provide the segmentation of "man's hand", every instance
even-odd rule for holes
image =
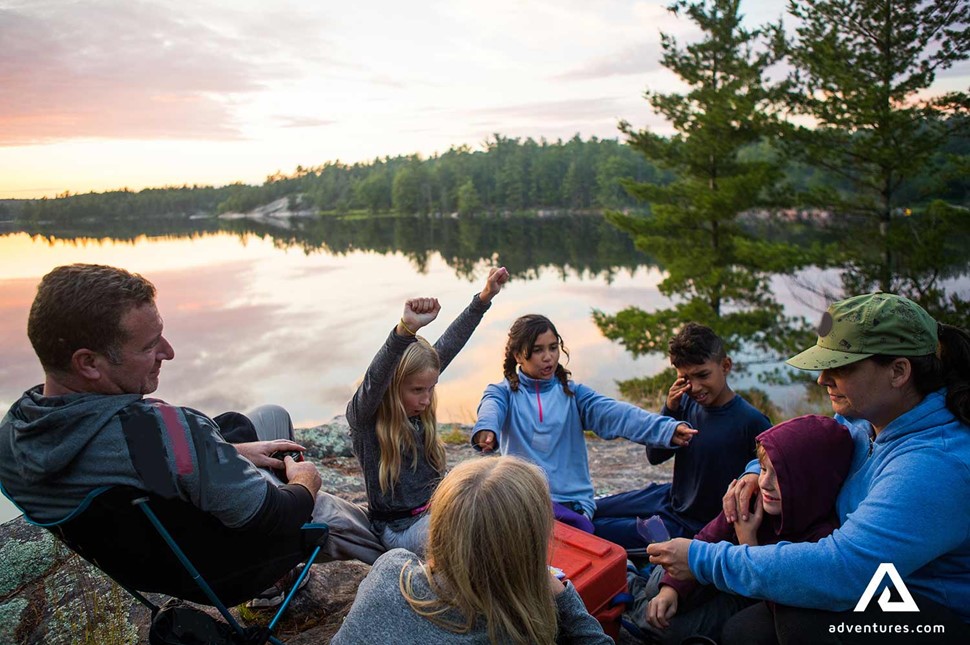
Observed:
[[[695,579],[689,567],[688,560],[688,553],[691,540],[684,538],[676,538],[665,542],[653,543],[647,546],[647,551],[650,563],[661,565],[667,573],[676,579],[686,581]]]
[[[678,607],[678,595],[675,589],[669,586],[662,586],[658,595],[651,599],[646,609],[646,618],[649,624],[658,629],[666,630],[669,626],[669,620],[676,614]]]
[[[480,430],[473,438],[475,445],[481,449],[483,453],[492,453],[496,448],[496,435],[493,431],[487,430]]]
[[[287,455],[284,459],[285,471],[288,484],[297,484],[306,487],[314,499],[321,487],[322,481],[319,473],[315,465],[308,461],[297,462]]]
[[[755,499],[753,513],[750,513],[750,517],[745,517],[734,522],[734,527],[740,544],[750,546],[758,546],[757,533],[762,522],[764,513],[762,498],[759,494]]]
[[[681,397],[690,391],[691,387],[690,381],[683,377],[678,377],[670,387],[666,400],[666,407],[671,411],[677,411],[680,406]]]
[[[482,301],[486,303],[490,302],[492,298],[500,292],[503,286],[510,278],[509,273],[505,267],[493,267],[490,270],[484,287],[479,296]]]
[[[753,495],[760,495],[760,487],[758,483],[758,475],[754,473],[748,473],[730,484],[722,500],[722,509],[726,520],[732,524],[738,520],[738,511],[741,510],[741,520],[749,520],[750,501]]]
[[[397,334],[403,336],[408,336],[412,335],[435,319],[440,311],[440,304],[436,298],[425,297],[410,299],[405,302],[404,311],[401,320],[397,328]],[[401,328],[403,324],[406,328]]]
[[[280,471],[284,470],[284,462],[269,456],[275,452],[280,451],[306,451],[305,447],[289,440],[279,439],[270,441],[261,441],[233,444],[238,453],[247,459],[259,468],[263,468]]]
[[[684,447],[689,445],[691,440],[698,432],[698,430],[692,428],[688,425],[683,423],[678,425],[672,438],[671,439],[671,445],[676,446]]]

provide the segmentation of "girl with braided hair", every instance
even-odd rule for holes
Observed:
[[[478,419],[473,429],[472,445],[485,452],[499,450],[502,454],[519,456],[540,466],[548,476],[555,518],[592,533],[595,508],[584,431],[589,430],[606,439],[622,437],[644,445],[667,448],[687,445],[696,431],[687,424],[643,410],[631,404],[616,401],[570,379],[571,374],[559,361],[561,353],[569,356],[561,337],[552,322],[543,315],[531,314],[517,318],[510,329],[503,362],[504,381],[487,386],[478,409]]]

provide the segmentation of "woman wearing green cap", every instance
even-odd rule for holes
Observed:
[[[826,388],[837,420],[851,428],[856,444],[854,464],[836,502],[841,528],[818,542],[755,547],[741,547],[680,539],[650,546],[651,562],[662,564],[674,578],[697,580],[737,594],[775,601],[777,609],[762,616],[738,614],[724,631],[725,643],[737,638],[745,642],[848,642],[909,633],[921,643],[936,642],[930,634],[915,634],[916,626],[945,625],[944,642],[970,642],[970,619],[970,333],[936,321],[916,303],[894,294],[876,293],[849,298],[831,305],[822,317],[817,344],[787,361],[795,368],[820,371],[818,383]],[[750,499],[757,494],[756,462],[752,462],[746,475],[727,491],[724,511],[729,520],[737,519],[738,509],[747,517]],[[882,595],[885,577],[897,572],[903,584],[886,581],[899,596]]]

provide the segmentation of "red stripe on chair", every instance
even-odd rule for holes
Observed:
[[[178,475],[184,475],[191,474],[194,470],[184,426],[175,407],[160,402],[154,402],[153,405],[159,410],[172,444]]]

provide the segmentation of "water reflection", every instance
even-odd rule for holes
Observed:
[[[492,261],[507,264],[514,278],[496,301],[477,332],[440,381],[439,416],[444,421],[472,421],[484,385],[501,379],[501,355],[510,322],[526,312],[543,312],[555,322],[573,356],[569,366],[577,380],[615,397],[615,381],[658,371],[665,361],[660,357],[631,358],[620,346],[604,339],[589,317],[592,307],[612,312],[634,304],[648,311],[670,304],[656,289],[662,273],[621,234],[595,216],[553,218],[320,218],[261,222],[212,220],[151,223],[149,227],[86,225],[67,230],[36,230],[0,235],[0,387],[0,406],[5,410],[26,388],[42,381],[42,372],[26,337],[26,317],[39,279],[54,266],[74,262],[113,264],[143,274],[158,286],[158,304],[177,357],[162,368],[158,397],[213,413],[271,402],[286,406],[299,426],[314,425],[342,412],[367,364],[400,315],[404,298],[422,295],[439,296],[443,312],[426,333],[433,341],[478,289]],[[797,303],[780,280],[777,293],[789,314],[815,316],[820,303]],[[0,522],[13,511],[0,500]]]
[[[444,305],[440,320],[428,333],[435,338],[477,289],[493,256],[510,267],[515,278],[461,356],[445,376],[440,389],[441,415],[445,420],[470,420],[484,385],[500,377],[500,355],[509,322],[522,313],[541,310],[555,320],[575,354],[572,366],[577,377],[606,392],[616,392],[612,380],[639,374],[657,361],[629,359],[618,347],[602,338],[589,318],[590,307],[615,309],[635,301],[649,307],[659,275],[624,237],[596,218],[496,219],[471,222],[437,218],[383,218],[295,221],[289,231],[256,223],[230,222],[225,231],[215,232],[212,225],[155,228],[144,234],[134,231],[76,229],[60,234],[38,231],[0,236],[0,348],[5,358],[0,368],[0,406],[7,407],[23,390],[43,378],[25,334],[27,313],[38,279],[55,265],[79,261],[120,265],[148,276],[159,289],[158,304],[177,358],[163,367],[160,397],[211,412],[246,408],[268,400],[286,405],[299,425],[319,422],[341,412],[359,376],[398,315],[406,296],[437,295]]]

